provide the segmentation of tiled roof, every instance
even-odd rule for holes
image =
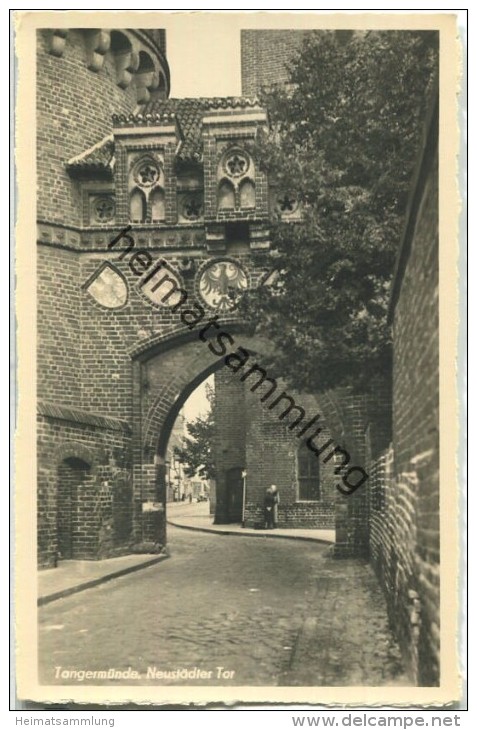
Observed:
[[[227,109],[238,109],[248,107],[259,107],[259,102],[257,98],[237,97],[218,97],[206,98],[197,98],[171,99],[151,102],[145,105],[143,114],[154,113],[172,113],[176,115],[183,134],[184,140],[180,148],[178,156],[182,159],[202,159],[202,142],[201,138],[203,113],[210,110]]]
[[[126,126],[150,126],[166,121],[177,121],[183,140],[178,151],[178,157],[183,160],[191,160],[200,161],[202,157],[202,121],[205,112],[210,110],[231,109],[238,109],[261,106],[258,99],[245,97],[222,97],[204,98],[195,98],[173,99],[151,101],[143,106],[137,114],[121,115],[113,115],[113,125],[117,127]],[[109,136],[93,147],[69,161],[67,167],[72,169],[104,170],[113,166],[114,162],[114,144],[113,137]]]
[[[77,408],[69,407],[41,400],[37,401],[37,410],[38,414],[73,423],[77,423],[106,428],[112,431],[120,431],[126,433],[130,433],[130,425],[125,421],[111,417],[90,413]]]
[[[139,113],[127,115],[113,115],[113,123],[117,126],[127,126],[131,125],[148,126],[167,121],[177,120],[183,139],[178,152],[178,157],[185,160],[200,160],[202,155],[202,143],[201,136],[203,115],[207,110],[234,109],[260,106],[258,99],[245,97],[220,97],[204,98],[196,98],[172,99],[152,101],[144,105]]]
[[[96,144],[77,156],[68,161],[67,166],[67,170],[88,170],[92,172],[97,171],[111,171],[114,164],[114,139],[112,135],[109,135]]]

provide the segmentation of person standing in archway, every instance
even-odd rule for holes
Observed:
[[[271,487],[269,487],[265,490],[264,503],[264,511],[265,525],[265,529],[273,529],[273,513],[274,497],[271,491]]]
[[[273,497],[272,520],[272,524],[273,528],[276,528],[278,524],[278,506],[280,502],[280,498],[278,490],[276,485],[272,484],[270,488],[271,493]]]
[[[278,492],[275,484],[270,486],[265,491],[264,503],[265,529],[272,529],[276,526],[278,506]]]

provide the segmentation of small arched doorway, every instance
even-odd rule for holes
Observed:
[[[57,550],[58,560],[73,559],[78,557],[81,549],[80,542],[81,538],[79,514],[79,492],[81,487],[87,479],[90,473],[91,466],[82,459],[74,457],[64,458],[58,468],[57,517]]]
[[[243,467],[235,467],[228,470],[226,474],[226,505],[228,521],[230,523],[237,523],[242,521],[244,483],[243,474]]]

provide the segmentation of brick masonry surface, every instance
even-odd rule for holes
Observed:
[[[439,422],[438,317],[438,167],[435,149],[421,169],[422,190],[414,201],[418,214],[394,312],[393,327],[394,354],[392,448],[386,449],[373,465],[370,492],[370,531],[371,559],[385,590],[392,624],[399,637],[405,658],[412,675],[420,685],[433,685],[439,683]]]
[[[74,533],[71,539],[71,557],[78,559],[97,559],[127,552],[126,548],[132,541],[132,518],[130,506],[132,501],[130,438],[124,431],[103,428],[80,422],[81,414],[59,418],[39,414],[37,430],[38,438],[38,550],[40,567],[50,567],[55,565],[59,555],[58,536],[58,520],[69,520]],[[60,490],[65,488],[63,478],[72,479],[75,466],[71,461],[81,461],[85,472],[74,486],[79,490],[74,504],[70,505],[65,516],[65,505],[57,491],[60,483]]]
[[[305,454],[310,453],[303,440],[296,437],[294,431],[289,429],[290,419],[279,420],[280,408],[276,411],[268,408],[270,400],[260,403],[260,391],[252,392],[248,386],[246,390],[247,437],[247,468],[250,473],[248,481],[248,501],[246,519],[250,524],[263,517],[264,488],[272,483],[276,483],[280,496],[280,504],[278,510],[278,526],[321,528],[325,529],[334,528],[334,508],[336,496],[335,479],[333,475],[335,464],[332,460],[326,463],[311,453],[318,463],[320,488],[319,498],[315,501],[300,499],[298,466],[299,448],[304,446]],[[308,396],[299,396],[293,392],[296,401],[305,409],[308,419],[321,412],[316,398]],[[315,441],[318,448],[327,442],[331,434],[324,423],[323,431]],[[283,383],[279,381],[279,393],[284,391]]]
[[[241,52],[242,94],[247,95],[259,94],[262,89],[287,82],[289,77],[288,65],[300,48],[309,31],[291,30],[241,30]]]
[[[111,118],[112,110],[128,113],[133,111],[136,105],[136,96],[134,88],[122,89],[117,85],[114,57],[107,53],[102,69],[96,74],[87,68],[85,42],[83,32],[74,29],[69,32],[62,58],[50,54],[51,31],[38,31],[37,44],[37,96],[38,134],[37,139],[38,159],[37,164],[38,186],[37,213],[40,220],[51,220],[80,224],[80,193],[78,185],[72,185],[65,168],[65,162],[98,142],[111,132]]]

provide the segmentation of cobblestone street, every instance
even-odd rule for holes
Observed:
[[[131,667],[141,675],[134,680],[83,679],[83,684],[169,684],[287,686],[333,686],[409,684],[401,669],[400,656],[389,632],[384,601],[369,565],[358,560],[332,560],[328,546],[284,539],[263,539],[195,533],[170,527],[169,534],[171,559],[76,595],[61,599],[39,610],[40,679],[42,683],[78,684],[78,680],[67,673],[76,670],[104,671],[112,668],[123,671]],[[169,674],[176,670],[197,668],[208,675],[186,679],[156,675],[155,670]]]

